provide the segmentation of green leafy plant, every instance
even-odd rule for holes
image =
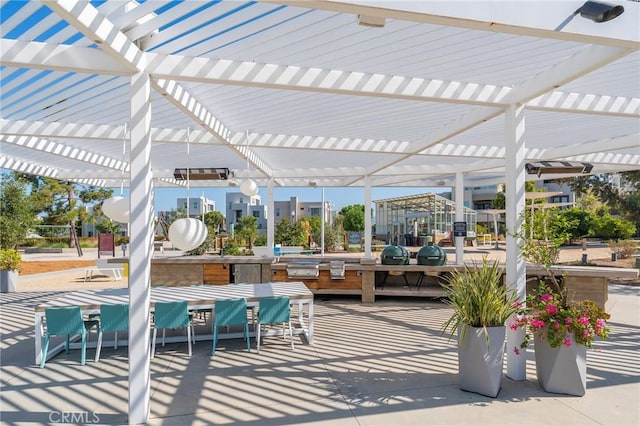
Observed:
[[[442,327],[443,334],[449,330],[451,336],[460,328],[461,337],[464,337],[468,326],[484,328],[484,336],[488,339],[488,332],[487,327],[504,326],[509,317],[518,311],[519,307],[517,303],[517,295],[508,291],[502,281],[502,271],[497,262],[489,263],[485,257],[481,264],[465,265],[464,270],[460,271],[453,271],[447,278],[444,287],[447,298],[446,302],[453,310],[453,314]]]
[[[606,323],[610,316],[590,300],[578,302],[569,300],[564,282],[564,277],[557,277],[552,269],[552,265],[557,259],[558,242],[544,242],[526,239],[521,236],[523,243],[521,247],[521,253],[527,261],[543,267],[546,272],[545,279],[540,281],[538,288],[534,293],[527,296],[525,303],[520,304],[515,321],[509,324],[510,328],[514,330],[521,328],[525,330],[525,336],[519,348],[513,348],[516,355],[520,355],[520,349],[525,349],[534,336],[545,339],[551,347],[570,346],[571,342],[570,335],[572,334],[576,343],[591,347],[596,337],[604,338],[608,337],[609,330]]]
[[[0,270],[6,270],[11,271],[15,270],[19,271],[21,262],[21,255],[16,250],[10,249],[0,249]]]

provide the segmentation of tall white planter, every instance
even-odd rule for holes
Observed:
[[[2,293],[13,292],[17,292],[18,282],[18,270],[0,270],[0,292]]]
[[[586,346],[576,343],[571,333],[567,335],[571,342],[570,346],[561,345],[560,347],[552,348],[544,337],[544,332],[542,337],[536,336],[534,347],[535,351],[536,371],[538,380],[542,388],[547,392],[572,395],[577,396],[583,396],[586,392],[587,350]]]
[[[496,397],[500,391],[503,372],[504,344],[506,327],[502,326],[488,328],[489,341],[487,342],[483,329],[468,326],[463,340],[462,335],[459,330],[458,358],[459,366],[459,382],[461,389],[491,397]]]

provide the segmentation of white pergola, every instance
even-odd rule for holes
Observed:
[[[412,187],[455,186],[456,201],[461,203],[463,187],[507,183],[507,229],[517,232],[524,207],[524,181],[541,177],[525,174],[525,162],[558,161],[591,162],[594,174],[639,169],[640,160],[640,2],[616,0],[625,13],[608,22],[594,22],[578,13],[583,0],[531,1],[274,1],[240,2],[106,1],[97,6],[78,0],[3,1],[0,52],[1,75],[0,168],[106,187],[119,187],[122,181],[130,189],[131,221],[130,295],[131,311],[129,422],[136,423],[147,420],[149,395],[149,268],[152,250],[153,188],[185,185],[172,177],[174,168],[226,167],[239,173],[231,180],[191,181],[191,186],[228,187],[251,165],[249,173],[259,186],[267,187],[271,206],[275,186],[364,187],[366,203],[371,204],[370,187]],[[524,296],[525,270],[514,237],[507,238],[507,285]],[[524,379],[524,361],[508,355],[508,375]],[[359,26],[359,19],[385,24],[381,27]],[[510,343],[519,338],[509,331]],[[542,175],[547,180],[560,175]]]

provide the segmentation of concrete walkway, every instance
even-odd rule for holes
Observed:
[[[243,340],[221,341],[215,357],[210,357],[211,342],[198,342],[190,359],[185,344],[170,344],[160,349],[151,364],[151,424],[160,424],[333,425],[640,425],[640,287],[610,285],[612,336],[588,353],[588,392],[583,398],[544,393],[537,384],[532,350],[527,352],[527,381],[519,382],[504,378],[502,392],[494,399],[462,391],[457,386],[457,354],[455,341],[441,336],[440,328],[451,312],[440,302],[386,299],[367,306],[354,299],[316,297],[315,345],[311,347],[299,339],[293,352],[282,339],[269,338],[260,354],[243,350]],[[32,291],[0,295],[1,366],[0,371],[0,422],[7,425],[57,423],[65,420],[85,424],[127,424],[128,363],[126,347],[104,347],[99,363],[92,362],[94,349],[88,350],[86,367],[79,366],[79,351],[56,355],[42,370],[33,364],[33,306],[59,296],[60,292]],[[202,325],[198,332],[206,332],[209,325]]]

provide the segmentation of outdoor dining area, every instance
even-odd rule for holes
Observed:
[[[241,337],[245,339],[250,350],[249,336],[256,337],[255,349],[260,352],[260,338],[279,334],[286,338],[287,332],[293,349],[294,334],[303,334],[307,344],[313,344],[313,295],[302,282],[286,283],[238,284],[223,286],[210,286],[204,285],[154,288],[151,294],[151,308],[153,336],[151,340],[151,354],[155,355],[157,331],[162,331],[162,347],[167,343],[187,341],[189,357],[192,352],[192,343],[201,340],[213,340],[211,352],[215,354],[217,339]],[[44,368],[47,359],[53,357],[64,349],[68,353],[70,348],[79,347],[77,342],[71,342],[72,337],[80,340],[81,364],[85,365],[87,346],[96,348],[95,362],[98,362],[104,332],[113,332],[113,347],[118,348],[118,332],[128,332],[130,303],[127,288],[112,289],[72,292],[36,307],[34,325],[35,363]],[[195,333],[196,317],[211,320],[205,335]],[[99,334],[98,341],[88,346],[88,335],[93,328]],[[50,347],[50,338],[55,335],[64,336],[64,341],[54,347]],[[295,329],[291,325],[291,305],[297,308],[297,325]],[[165,338],[166,330],[184,329],[186,334],[172,336]],[[261,330],[265,325],[279,325],[283,328],[265,332]],[[241,332],[230,330],[229,326],[242,326]],[[219,334],[219,327],[225,327],[226,331]],[[251,334],[248,330],[251,321]],[[126,337],[122,342],[127,343]]]

